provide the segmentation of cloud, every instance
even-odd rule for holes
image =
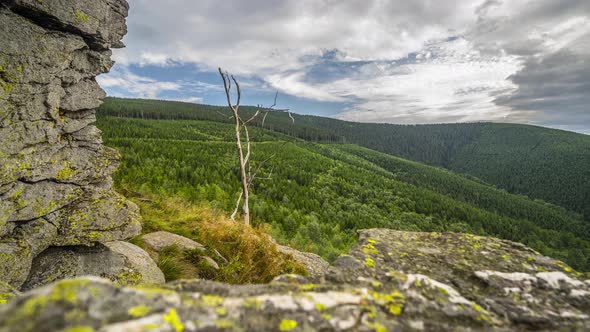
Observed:
[[[101,80],[102,84],[115,84],[135,95],[157,96],[166,90],[197,90],[197,95],[213,91],[221,92],[218,85],[156,79],[152,82],[140,79],[142,68],[153,66],[172,68],[180,64],[193,64],[202,72],[214,72],[219,65],[238,76],[251,90],[276,89],[285,94],[315,101],[319,109],[324,101],[346,105],[338,117],[358,121],[418,123],[492,120],[534,123],[579,130],[579,123],[586,123],[588,102],[578,91],[588,86],[588,36],[590,32],[590,0],[468,0],[452,3],[443,1],[361,0],[291,0],[279,1],[257,0],[227,0],[222,2],[211,0],[171,0],[159,6],[148,0],[130,0],[129,34],[125,40],[128,48],[115,51],[114,58],[122,68],[137,67],[125,74],[113,73]]]
[[[124,67],[115,67],[113,71],[107,75],[102,75],[97,77],[97,81],[103,88],[120,89],[126,92],[128,96],[132,97],[151,98],[157,98],[160,92],[165,91],[176,91],[180,89],[181,85],[175,82],[158,81],[152,78],[136,75]]]
[[[188,97],[184,98],[175,98],[169,99],[171,98],[165,98],[165,100],[179,101],[182,102],[190,103],[194,103],[198,104],[203,103],[204,99],[201,97]]]

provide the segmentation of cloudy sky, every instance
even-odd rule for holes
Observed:
[[[221,67],[236,75],[243,87],[244,104],[271,104],[275,91],[279,92],[279,106],[304,114],[314,114],[361,122],[426,123],[486,121],[530,123],[590,134],[590,0],[289,0],[168,0],[164,2],[149,0],[129,0],[130,10],[126,48],[113,52],[117,63],[110,73],[99,77],[99,82],[109,95],[116,96],[166,99],[209,104],[224,104],[224,95],[216,68]]]

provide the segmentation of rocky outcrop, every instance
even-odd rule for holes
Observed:
[[[74,327],[100,331],[205,331],[219,329],[242,331],[311,331],[316,330],[335,331],[502,331],[523,330],[548,331],[563,330],[584,331],[590,329],[590,281],[560,261],[553,260],[519,244],[495,239],[461,234],[416,233],[379,229],[360,231],[359,243],[347,254],[340,257],[323,277],[325,281],[314,284],[299,276],[282,276],[267,285],[231,285],[201,280],[185,280],[158,286],[120,287],[105,279],[92,278],[62,281],[24,294],[0,307],[0,331],[58,331]]]
[[[140,233],[140,224],[136,206],[112,190],[111,174],[116,167],[118,156],[115,151],[102,145],[100,131],[94,126],[95,112],[105,94],[95,81],[95,75],[108,71],[112,65],[110,47],[122,47],[121,39],[126,32],[125,19],[128,8],[125,0],[80,0],[76,1],[0,0],[0,7],[0,268],[0,279],[18,289],[27,279],[33,259],[50,247],[59,246],[87,245],[130,238]]]
[[[155,263],[144,250],[130,243],[118,241],[87,247],[80,246],[74,247],[53,247],[45,251],[33,260],[33,266],[27,280],[22,286],[22,290],[29,290],[55,281],[78,276],[99,276],[109,279],[122,286],[144,283],[165,283],[164,276]]]

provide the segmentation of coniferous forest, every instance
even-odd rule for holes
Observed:
[[[507,191],[552,203],[583,215],[586,220],[590,221],[590,145],[590,136],[560,130],[517,124],[475,123],[449,124],[407,125],[357,123],[322,117],[294,114],[295,124],[291,122],[290,118],[279,112],[273,112],[266,118],[265,129],[307,141],[323,143],[351,143],[402,158],[444,168],[473,177]],[[221,114],[228,111],[223,107],[176,102],[150,100],[107,98],[99,113],[106,115],[151,119],[201,120],[231,123],[229,119]],[[244,115],[253,114],[255,107],[242,107]],[[262,121],[258,119],[251,125],[260,126]]]
[[[585,147],[588,136],[528,126],[484,124],[405,126],[358,124],[318,117],[295,116],[295,126],[285,113],[270,113],[263,128],[257,122],[251,127],[253,167],[269,157],[274,156],[264,164],[252,188],[251,211],[254,225],[270,225],[271,233],[278,241],[300,249],[315,252],[332,261],[355,242],[357,229],[380,227],[414,231],[461,232],[494,236],[524,243],[546,255],[563,260],[579,270],[590,271],[590,223],[583,217],[588,204],[587,171],[583,162],[590,154]],[[117,189],[133,197],[151,196],[180,197],[190,203],[209,204],[212,208],[231,213],[239,193],[238,172],[232,128],[220,107],[147,100],[108,99],[98,113],[98,126],[102,130],[105,143],[121,151],[122,161],[115,178]],[[539,199],[544,193],[559,191],[561,187],[545,188],[546,183],[533,179],[558,177],[561,172],[577,173],[578,184],[569,184],[568,191],[581,191],[563,197],[562,207]],[[544,165],[562,162],[571,164],[550,174],[538,174]],[[502,142],[511,147],[509,160],[498,157],[499,152],[493,150]],[[507,174],[496,174],[500,163],[509,163],[514,171]],[[528,156],[520,153],[534,137],[538,144]],[[513,187],[504,186],[500,175],[507,177]],[[457,174],[441,166],[478,176]],[[533,169],[527,174],[517,172],[519,167]],[[244,108],[246,115],[255,108]],[[522,189],[528,182],[536,185]],[[535,200],[520,194],[525,192]]]

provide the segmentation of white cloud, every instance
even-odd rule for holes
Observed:
[[[178,101],[183,102],[200,104],[203,103],[204,99],[201,97],[188,97],[186,98],[164,98],[167,100]]]
[[[243,0],[170,0],[164,5],[157,5],[151,0],[130,0],[129,34],[125,41],[129,48],[115,51],[114,59],[123,64],[170,66],[178,62],[195,64],[202,70],[214,70],[220,66],[240,76],[243,81],[278,90],[287,94],[319,101],[344,102],[351,105],[340,117],[359,121],[394,122],[435,122],[488,120],[556,123],[548,118],[542,109],[533,110],[514,103],[498,103],[499,97],[519,92],[519,82],[513,80],[514,75],[530,68],[531,59],[541,59],[566,50],[582,59],[589,59],[589,48],[578,44],[577,40],[587,40],[590,33],[590,0],[467,0],[454,2],[422,0],[413,1],[397,0],[287,0],[281,1]],[[116,84],[135,93],[151,98],[163,90],[189,86],[190,82],[151,82],[126,75],[115,74],[100,79],[102,84]],[[364,61],[358,68],[348,68],[344,76],[322,79],[316,70],[322,67],[326,50],[336,50],[333,62],[350,63]],[[196,89],[220,89],[202,84]],[[447,43],[448,37],[461,37]]]
[[[117,88],[126,90],[132,97],[151,98],[157,98],[160,92],[165,91],[175,91],[180,90],[181,85],[175,82],[166,82],[158,81],[152,78],[142,76],[134,74],[125,68],[123,67],[117,67],[108,75],[101,75],[97,77],[97,81],[102,87],[109,88]]]

